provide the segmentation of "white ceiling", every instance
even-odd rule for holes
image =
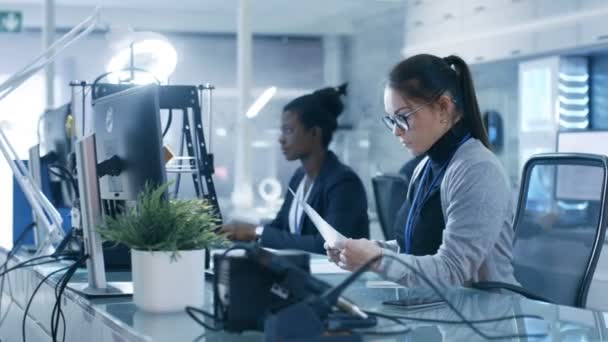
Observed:
[[[236,32],[236,27],[238,0],[87,0],[55,0],[57,8],[56,15],[57,27],[69,27],[77,23],[89,14],[94,6],[101,3],[103,7],[102,22],[108,26],[127,26],[141,30],[196,32]],[[391,10],[401,10],[406,0],[250,0],[251,8],[251,23],[254,33],[283,34],[348,34],[354,31],[357,21]],[[40,27],[42,20],[43,0],[0,0],[0,10],[14,9],[23,11],[25,27]]]

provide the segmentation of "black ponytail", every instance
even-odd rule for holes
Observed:
[[[457,56],[451,55],[443,59],[448,65],[454,67],[460,79],[460,87],[462,91],[463,113],[463,119],[467,120],[472,136],[479,140],[488,148],[490,147],[486,129],[483,122],[472,78],[469,67],[463,59]]]
[[[389,87],[398,91],[407,97],[417,98],[427,102],[433,101],[444,92],[449,92],[455,101],[456,110],[462,114],[462,119],[469,128],[473,137],[481,141],[483,145],[489,148],[487,133],[484,127],[477,100],[470,71],[465,61],[454,55],[443,58],[427,54],[419,54],[406,59],[395,66],[389,74]]]
[[[344,109],[344,105],[340,97],[347,95],[347,85],[346,83],[336,87],[329,87],[317,90],[312,93],[297,98],[288,103],[283,109],[283,111],[290,111],[298,114],[301,122],[306,128],[320,127],[322,131],[322,143],[324,148],[327,148],[332,140],[333,134],[337,128],[337,119]]]

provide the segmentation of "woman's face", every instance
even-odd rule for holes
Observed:
[[[393,119],[399,117],[397,121],[406,122],[410,129],[406,129],[398,124],[393,127],[392,131],[394,135],[398,137],[401,143],[415,156],[426,153],[435,142],[449,129],[448,118],[444,111],[438,103],[426,103],[416,99],[405,99],[398,91],[386,86],[384,94],[384,102],[386,115]]]
[[[290,161],[301,159],[307,156],[313,149],[315,143],[317,131],[315,128],[306,128],[301,122],[298,114],[291,111],[283,111],[281,118],[281,133],[279,137],[279,142],[282,151],[286,159]]]

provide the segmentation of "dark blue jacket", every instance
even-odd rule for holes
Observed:
[[[362,182],[352,169],[341,163],[333,152],[328,151],[327,155],[308,198],[307,203],[319,213],[328,223],[345,236],[349,238],[369,238],[369,221],[367,213],[367,199]],[[265,226],[261,241],[264,247],[279,249],[296,249],[316,253],[326,254],[323,246],[324,240],[314,225],[303,212],[303,217],[301,235],[291,234],[289,228],[289,213],[293,199],[291,193],[287,191],[284,202],[275,219],[269,224]],[[295,191],[305,174],[303,166],[296,170],[289,183],[289,187]]]

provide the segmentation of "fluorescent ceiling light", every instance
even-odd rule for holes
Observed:
[[[569,82],[587,82],[589,78],[589,74],[575,75],[567,74],[559,72],[559,78],[564,81]]]
[[[560,83],[558,86],[559,90],[565,93],[572,94],[587,94],[589,91],[589,87],[588,85],[575,87],[570,87]]]
[[[277,88],[273,86],[265,90],[258,98],[249,108],[246,113],[246,118],[252,118],[256,117],[263,108],[272,98],[276,94]]]
[[[559,110],[560,115],[571,117],[587,117],[589,113],[589,109],[585,108],[581,110],[569,110],[562,107],[560,107]]]
[[[562,95],[561,95],[557,98],[559,98],[559,102],[566,105],[574,105],[585,106],[589,104],[589,97],[587,96],[584,97],[579,99],[575,98],[568,98]]]

